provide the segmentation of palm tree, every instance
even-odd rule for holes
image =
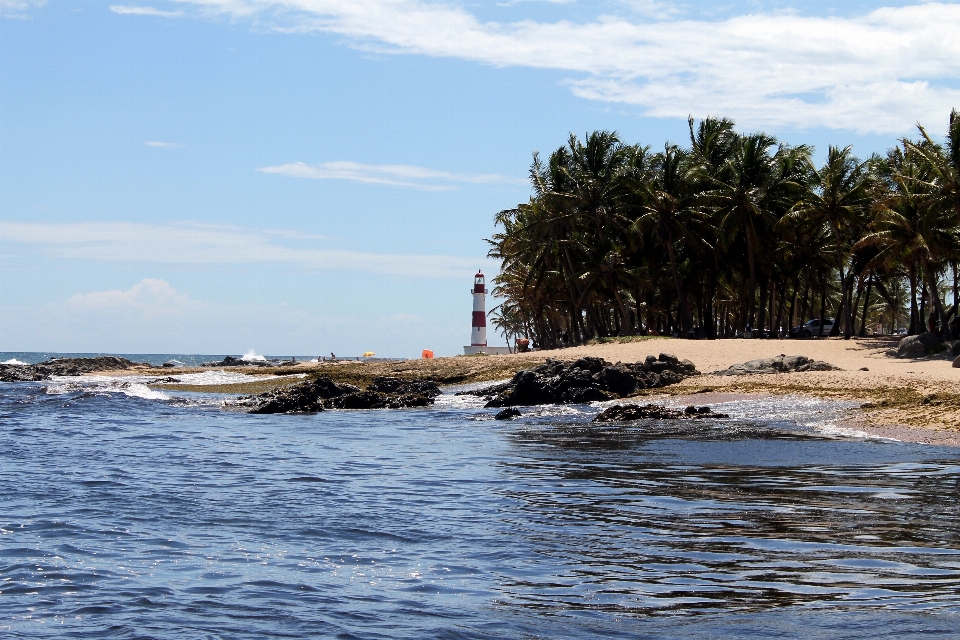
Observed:
[[[656,154],[652,160],[650,175],[635,183],[635,192],[638,198],[640,214],[634,222],[631,230],[636,233],[645,228],[651,228],[659,238],[668,257],[679,301],[683,336],[687,336],[693,325],[683,282],[679,272],[675,245],[683,240],[689,248],[702,244],[692,226],[697,223],[698,194],[695,189],[696,166],[690,162],[690,154],[677,146],[668,144],[662,153]]]
[[[871,200],[871,188],[873,180],[869,161],[863,162],[854,157],[850,146],[840,149],[830,145],[826,162],[820,169],[812,171],[812,183],[801,204],[791,215],[813,219],[827,226],[833,238],[835,260],[842,285],[840,303],[831,335],[839,335],[841,314],[845,313],[845,337],[849,338],[853,331],[853,324],[850,297],[853,278],[856,274],[850,265],[852,247],[865,231]]]

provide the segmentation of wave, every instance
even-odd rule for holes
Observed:
[[[256,354],[254,350],[250,350],[239,359],[248,362],[265,362],[266,358],[262,355]]]
[[[85,376],[79,379],[75,377],[53,377],[45,392],[49,395],[59,395],[82,392],[99,394],[120,393],[127,396],[151,400],[169,400],[170,396],[160,391],[152,389],[142,382],[121,379],[113,377],[99,376]]]
[[[25,366],[29,366],[29,364],[25,362],[20,361],[15,358],[14,358],[1,362],[0,364],[7,365]]]

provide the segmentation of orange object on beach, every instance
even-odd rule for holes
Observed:
[[[433,351],[428,349],[424,349],[422,352],[422,359],[433,359],[434,357],[434,353]]]

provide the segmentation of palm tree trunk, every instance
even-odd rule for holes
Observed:
[[[761,280],[759,287],[759,302],[756,326],[753,330],[762,332],[765,326],[766,320],[766,312],[768,292],[768,284],[765,278]]]
[[[934,319],[937,325],[937,336],[943,340],[945,331],[944,312],[942,302],[940,299],[934,276],[935,271],[932,264],[928,261],[925,273],[927,280],[927,285],[929,289],[934,308]]]
[[[960,290],[960,281],[958,281],[958,274],[957,270],[958,266],[957,260],[952,262],[953,280],[953,297],[954,305],[953,314],[960,316],[960,301],[958,301],[958,290]]]
[[[803,301],[802,301],[800,317],[796,322],[798,326],[802,328],[807,316],[809,309],[809,296],[811,283],[809,277],[804,277],[804,288]]]
[[[869,305],[872,291],[873,279],[873,275],[872,271],[869,277],[868,277],[866,289],[860,328],[859,332],[859,336],[864,337],[866,336],[866,324]]]
[[[670,265],[672,270],[679,299],[679,304],[682,322],[682,331],[683,335],[681,337],[686,338],[691,326],[691,320],[682,281],[680,277],[676,262],[673,244],[670,238],[668,237],[666,244]]]
[[[924,274],[923,264],[921,262],[920,267],[919,285],[920,291],[919,318],[919,323],[918,332],[923,333],[927,331],[926,307],[927,307],[928,297],[925,272]]]
[[[917,288],[916,263],[911,261],[909,271],[910,293],[910,325],[908,331],[908,335],[917,335],[921,331],[918,331],[919,315],[917,300]]]
[[[757,282],[756,281],[755,254],[755,240],[752,227],[749,221],[746,226],[746,232],[748,259],[749,280],[747,286],[747,296],[745,302],[745,321],[753,328],[755,312],[755,303]]]
[[[826,277],[824,274],[823,278],[821,291],[820,312],[820,325],[818,329],[818,335],[823,337],[823,331],[826,315],[826,292],[827,286]]]
[[[849,339],[853,334],[855,330],[856,315],[860,300],[863,293],[864,285],[865,281],[862,275],[857,277],[856,297],[848,307],[849,311],[847,316],[851,319],[845,324],[844,333],[845,339]],[[852,286],[851,288],[851,297],[852,295]]]

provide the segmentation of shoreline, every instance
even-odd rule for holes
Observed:
[[[325,375],[336,381],[364,387],[376,376],[394,376],[407,379],[431,380],[445,386],[502,380],[548,359],[573,360],[586,356],[601,357],[610,362],[634,362],[664,352],[692,361],[703,375],[634,396],[639,401],[653,395],[669,396],[714,394],[759,395],[801,395],[827,399],[842,399],[863,403],[844,420],[844,426],[876,436],[914,442],[960,446],[960,373],[944,355],[921,359],[898,359],[885,354],[899,339],[887,338],[826,338],[810,340],[736,340],[697,341],[661,338],[598,344],[522,354],[444,357],[435,359],[382,362],[340,361],[277,367],[234,367],[148,368],[103,372],[96,375],[154,375],[165,377],[216,370],[255,375],[288,376],[292,374]],[[803,355],[841,367],[841,371],[765,374],[749,376],[720,376],[709,373],[754,359],[772,357],[782,354]],[[239,385],[200,386],[171,384],[150,384],[157,389],[229,393],[251,393],[252,386],[271,388],[297,380],[276,378]]]

